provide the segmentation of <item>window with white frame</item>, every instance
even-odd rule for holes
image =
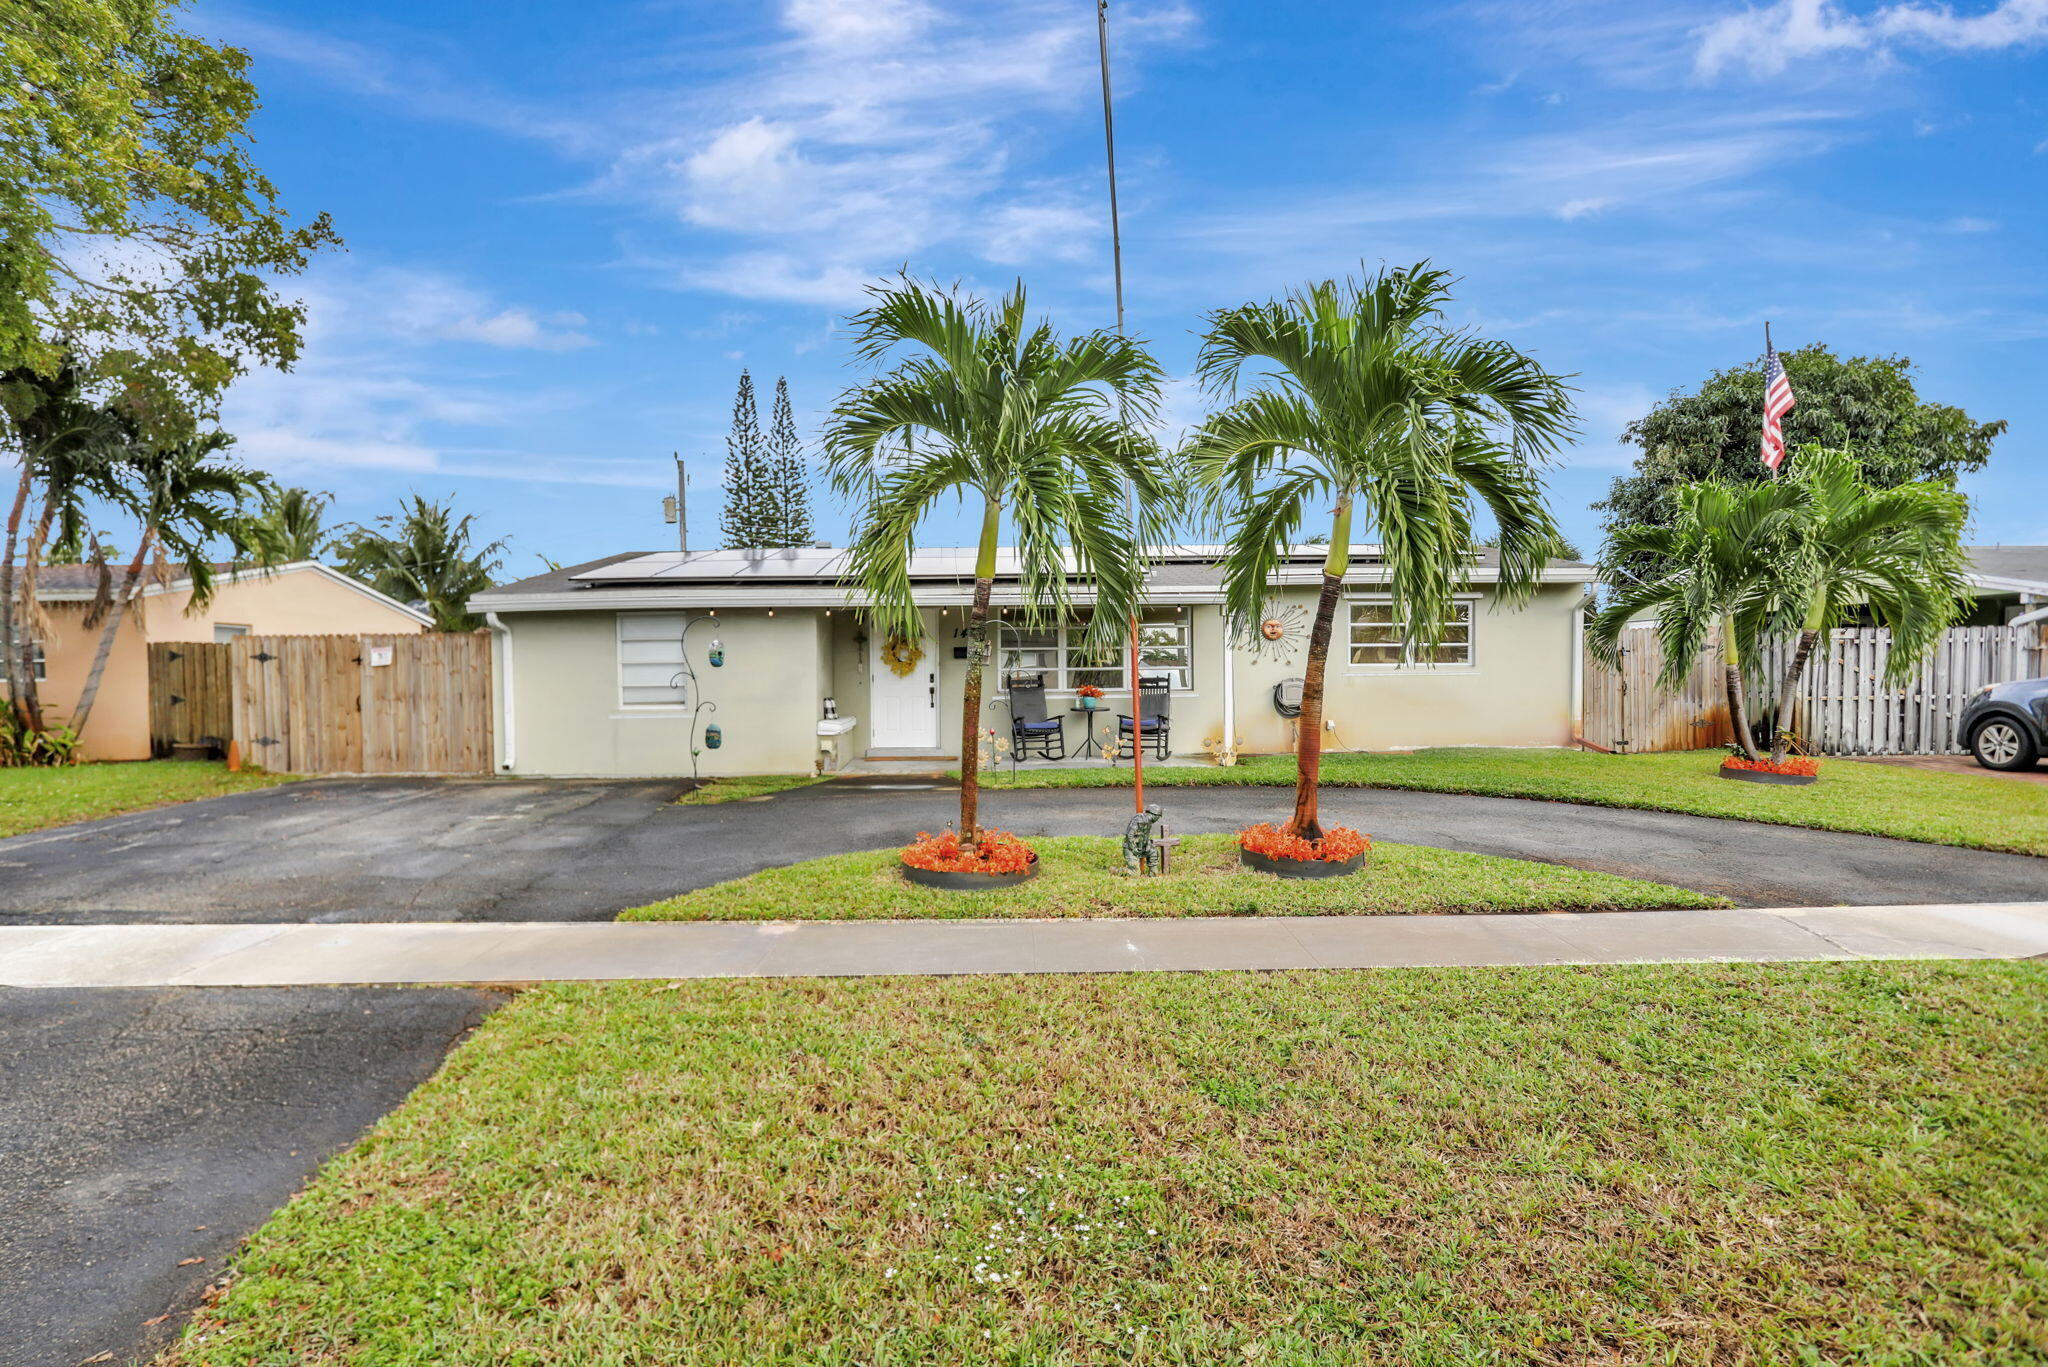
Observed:
[[[1090,684],[1112,692],[1129,691],[1127,648],[1121,642],[1106,649],[1092,649],[1083,642],[1089,620],[1083,615],[1061,625],[1018,629],[1006,623],[999,629],[1000,643],[998,657],[1005,677],[1012,671],[1043,674],[1048,691],[1066,691]],[[1185,691],[1192,688],[1190,610],[1184,607],[1145,608],[1139,618],[1139,668],[1141,675],[1169,675],[1174,689]]]
[[[682,635],[688,617],[682,614],[648,613],[620,613],[617,618],[617,636],[620,701],[623,706],[679,706],[687,701]]]
[[[215,643],[226,643],[249,634],[249,627],[244,624],[216,623],[213,628],[213,638]]]
[[[1349,663],[1355,667],[1470,667],[1473,663],[1473,627],[1476,603],[1468,598],[1454,601],[1445,620],[1440,624],[1439,641],[1436,646],[1404,646],[1402,625],[1390,600],[1358,599],[1349,603]]]
[[[30,643],[30,666],[32,679],[38,683],[48,682],[45,648],[41,640],[35,640]]]

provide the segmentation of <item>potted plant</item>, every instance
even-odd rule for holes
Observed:
[[[1090,684],[1077,687],[1076,693],[1080,706],[1083,710],[1092,711],[1098,708],[1104,695],[1104,690],[1098,686]]]
[[[1348,827],[1325,827],[1320,837],[1311,841],[1267,822],[1247,827],[1238,833],[1241,862],[1247,867],[1286,878],[1329,878],[1357,872],[1370,861],[1371,838]]]
[[[1790,786],[1806,786],[1818,781],[1819,758],[1804,756],[1788,756],[1781,760],[1766,758],[1752,759],[1732,749],[1730,755],[1724,759],[1718,771],[1721,779]]]
[[[1019,884],[1037,876],[1039,856],[1010,832],[984,828],[973,844],[963,843],[951,828],[937,835],[920,831],[916,841],[901,851],[901,867],[906,880],[923,886],[956,890],[987,890]]]

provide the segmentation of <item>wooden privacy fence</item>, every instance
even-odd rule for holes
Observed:
[[[224,747],[233,736],[229,645],[200,642],[150,642],[147,649],[149,726],[152,753],[160,757],[169,753],[173,744],[208,744]]]
[[[1658,752],[1717,747],[1732,739],[1718,650],[1704,652],[1678,692],[1666,692],[1658,679],[1665,660],[1660,636],[1655,627],[1628,627],[1622,632],[1620,668],[1610,668],[1586,654],[1584,668],[1582,739],[1597,748],[1617,752]]]
[[[1987,683],[2041,676],[2048,668],[2039,637],[2033,627],[1953,627],[1902,683],[1889,685],[1883,678],[1891,647],[1888,629],[1854,628],[1833,631],[1810,655],[1795,703],[1793,727],[1807,750],[1826,754],[1961,753],[1954,734],[1956,719],[1972,693]],[[1667,694],[1656,681],[1664,657],[1655,627],[1625,629],[1621,667],[1613,670],[1586,656],[1581,739],[1597,748],[1628,753],[1718,747],[1734,739],[1725,704],[1719,651],[1710,647],[1679,691]],[[1752,722],[1775,718],[1777,688],[1796,642],[1780,638],[1764,645],[1748,674]]]
[[[1901,683],[1889,684],[1884,677],[1891,650],[1890,632],[1881,628],[1836,629],[1825,643],[1817,642],[1798,687],[1792,727],[1808,750],[1829,755],[1962,753],[1954,732],[1958,716],[1972,694],[1986,684],[2039,676],[2043,671],[2038,637],[2032,627],[1980,626],[1952,628]],[[1777,688],[1796,642],[1777,639],[1760,652],[1756,696],[1775,715]]]
[[[279,773],[485,773],[492,762],[490,649],[487,633],[341,636],[245,636],[228,643],[234,737],[244,761]]]

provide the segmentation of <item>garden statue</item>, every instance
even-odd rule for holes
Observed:
[[[1126,873],[1132,875],[1144,873],[1163,872],[1165,851],[1153,837],[1154,828],[1158,826],[1163,816],[1159,805],[1153,804],[1129,818],[1122,841]]]

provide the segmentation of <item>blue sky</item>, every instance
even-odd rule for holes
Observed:
[[[850,378],[841,320],[869,281],[901,265],[992,293],[1022,275],[1037,306],[1071,329],[1113,321],[1091,0],[800,0],[754,5],[585,1],[573,10],[532,0],[236,4],[199,3],[193,27],[250,49],[262,93],[258,157],[297,211],[330,210],[349,244],[294,285],[310,306],[309,348],[297,370],[242,380],[224,411],[250,463],[337,496],[339,517],[369,517],[409,492],[454,497],[488,535],[512,538],[508,572],[673,543],[659,513],[677,449],[693,466],[693,542],[712,544],[725,431],[738,369],[788,376],[805,436]],[[1548,478],[1560,520],[1590,553],[1598,542],[1593,502],[1632,454],[1614,436],[1666,391],[1756,355],[1766,317],[1783,347],[1819,338],[1844,353],[1906,353],[1919,363],[1922,394],[2013,423],[1988,472],[1971,480],[1978,540],[2048,542],[2048,226],[2048,0],[1956,5],[1562,3],[1411,5],[1121,0],[1112,7],[1129,318],[1175,376],[1185,377],[1203,311],[1367,265],[1431,258],[1462,276],[1455,320],[1513,341],[1578,380],[1585,433]],[[1200,419],[1202,394],[1176,377],[1167,420],[1175,429]],[[821,494],[820,535],[844,544],[846,513]],[[964,520],[947,514],[928,530],[930,545],[966,540]]]

